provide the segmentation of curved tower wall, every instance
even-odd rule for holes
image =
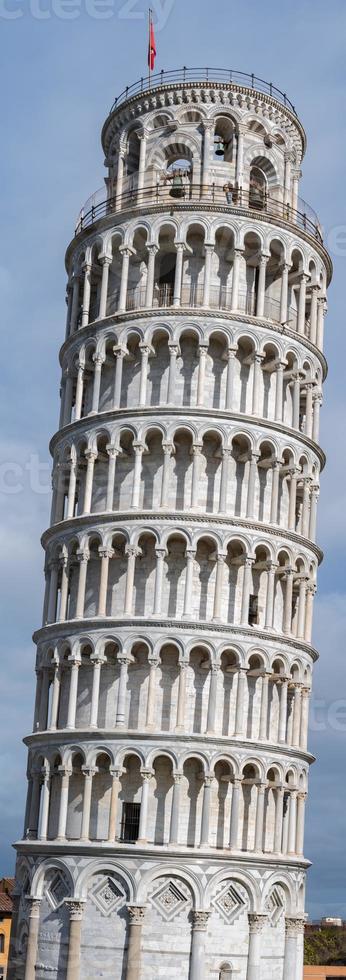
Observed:
[[[28,738],[28,795],[23,838],[17,845],[17,891],[10,977],[79,979],[116,976],[125,980],[231,978],[245,980],[301,980],[306,862],[302,843],[310,757],[307,745],[308,710],[315,651],[311,644],[312,613],[320,551],[316,542],[316,511],[323,454],[319,446],[319,416],[326,365],[323,355],[323,326],[331,268],[316,217],[299,198],[300,163],[305,149],[305,134],[293,110],[270,95],[232,84],[180,81],[130,96],[112,110],[101,134],[107,170],[106,187],[82,210],[67,254],[68,304],[66,339],[61,350],[61,422],[52,440],[53,494],[50,528],[44,534],[46,586],[42,627],[37,631],[37,688],[33,732]]]

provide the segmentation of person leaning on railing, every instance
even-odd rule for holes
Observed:
[[[235,205],[239,203],[240,191],[237,180],[234,185],[230,182],[228,182],[223,186],[223,190],[226,196],[226,200],[228,204],[233,204]]]

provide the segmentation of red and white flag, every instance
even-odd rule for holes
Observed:
[[[150,71],[153,71],[155,66],[156,50],[155,34],[152,16],[152,12],[150,9],[149,14],[149,35],[148,58],[148,66]]]

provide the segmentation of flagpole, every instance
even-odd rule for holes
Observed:
[[[150,7],[148,11],[149,31],[149,40],[148,47],[149,55],[148,59],[149,75],[149,90],[151,87],[151,19],[152,11]]]

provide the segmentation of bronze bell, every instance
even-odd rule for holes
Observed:
[[[225,147],[224,141],[220,138],[218,138],[215,142],[215,155],[217,156],[224,157]]]

